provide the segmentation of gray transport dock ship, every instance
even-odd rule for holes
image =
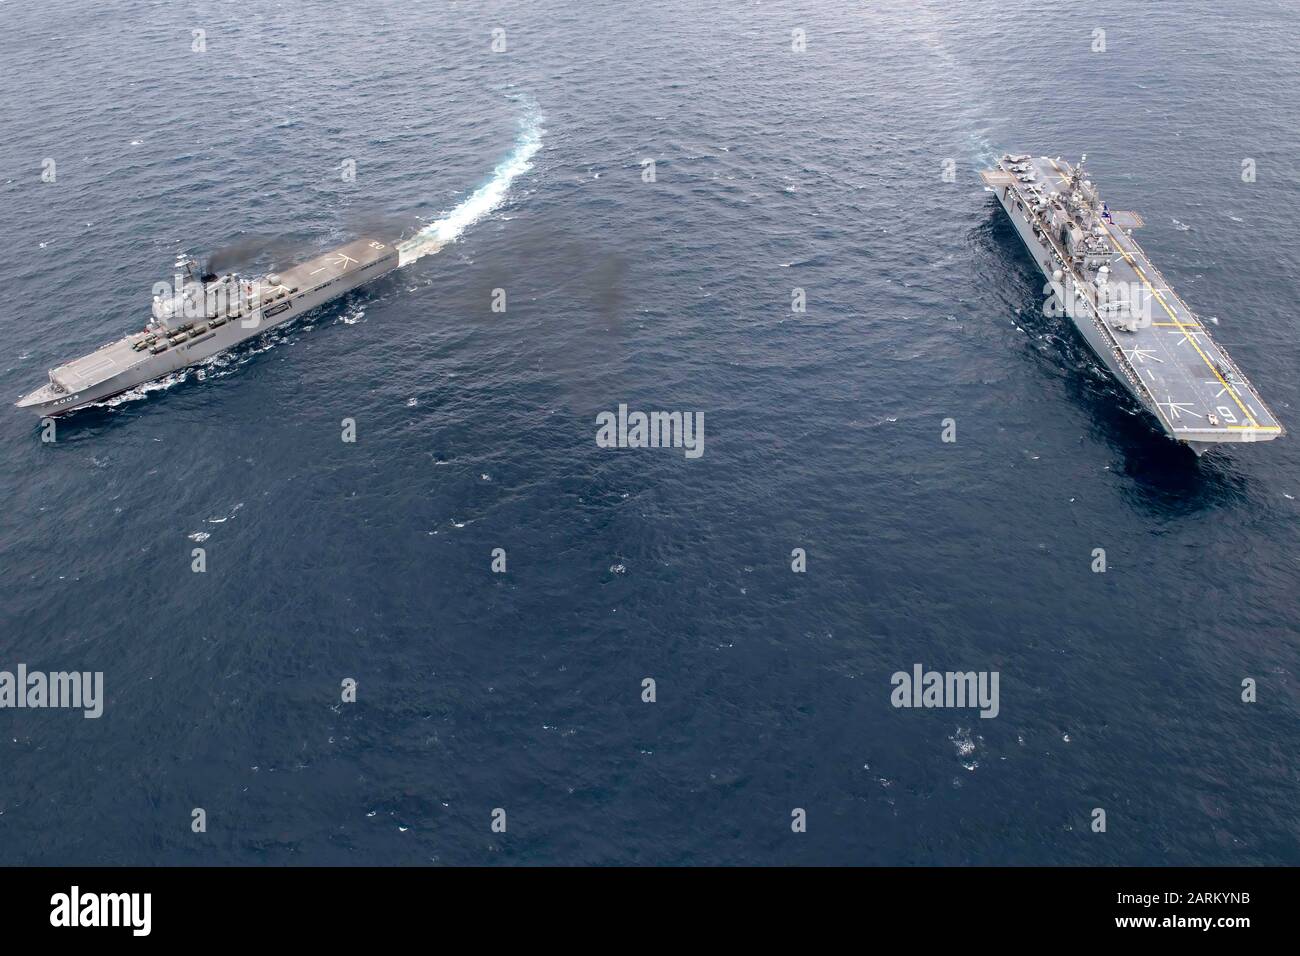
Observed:
[[[154,296],[151,318],[143,329],[49,371],[49,381],[16,403],[45,417],[64,414],[199,363],[269,329],[290,321],[406,263],[398,257],[405,247],[372,239],[358,239],[282,272],[251,279],[233,273],[198,275],[195,261],[183,257],[177,261],[174,282],[168,294]]]
[[[980,172],[985,184],[995,194],[1051,288],[1050,304],[1069,316],[1092,349],[1114,375],[1156,419],[1168,435],[1200,454],[1220,443],[1267,441],[1283,435],[1285,430],[1250,383],[1189,307],[1179,298],[1134,239],[1131,231],[1144,223],[1135,212],[1110,211],[1085,173],[1083,160],[1076,168],[1058,158],[1004,155],[996,168]]]

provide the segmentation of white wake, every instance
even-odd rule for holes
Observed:
[[[510,187],[515,179],[532,169],[532,159],[541,147],[544,130],[541,125],[544,117],[533,109],[529,114],[522,118],[520,134],[510,154],[496,166],[490,179],[444,216],[426,226],[410,238],[399,243],[399,267],[407,265],[426,255],[436,252],[446,244],[455,241],[470,226],[500,206],[506,198]]]

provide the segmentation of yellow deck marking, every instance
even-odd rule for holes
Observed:
[[[1120,253],[1141,279],[1151,293],[1160,303],[1172,320],[1172,324],[1180,329],[1201,328],[1186,323],[1180,322],[1177,315],[1155,289],[1132,257],[1104,223],[1098,220]],[[1241,427],[1261,428],[1254,417],[1240,400],[1235,391],[1220,374],[1215,366],[1200,348],[1193,335],[1188,334],[1184,336],[1191,344],[1246,417],[1250,425]],[[1057,171],[1062,185],[1068,185],[1066,178],[1060,174],[1060,167],[1052,160],[1052,165]]]
[[[1114,236],[1103,221],[1102,226],[1126,260],[1142,280],[1152,294],[1162,306],[1173,321],[1173,325],[1181,329],[1185,332],[1189,329],[1202,327],[1181,322],[1162,296],[1156,291],[1142,270],[1123,246]],[[1257,421],[1238,397],[1235,390],[1229,384],[1197,343],[1194,335],[1185,334],[1185,338],[1194,348],[1217,379],[1224,387],[1246,417],[1251,427],[1258,427]]]

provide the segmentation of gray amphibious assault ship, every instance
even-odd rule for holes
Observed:
[[[1175,293],[1132,236],[1132,230],[1144,224],[1136,213],[1110,210],[1084,172],[1084,161],[1074,167],[1058,159],[1009,154],[981,175],[987,187],[994,192],[1051,288],[1049,304],[1069,316],[1090,346],[1119,381],[1152,413],[1170,437],[1189,446],[1199,455],[1218,443],[1266,441],[1282,436],[1284,429],[1248,380],[1188,306]]]
[[[92,404],[203,361],[273,327],[290,321],[404,264],[407,244],[397,245],[370,239],[358,239],[282,272],[250,279],[234,274],[198,274],[195,261],[182,257],[177,261],[173,287],[167,295],[154,296],[151,318],[143,329],[49,371],[49,381],[17,402],[18,407],[29,408],[43,416],[59,415]],[[420,252],[436,251],[426,242]]]

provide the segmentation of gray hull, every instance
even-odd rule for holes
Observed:
[[[1112,344],[1098,324],[1089,320],[1090,316],[1068,315],[1093,352],[1106,366],[1114,377],[1120,381],[1135,398],[1147,406],[1146,397],[1135,390],[1129,374],[1117,361]],[[1008,198],[1004,195],[998,195],[999,200],[1026,249],[1034,260],[1048,284],[1054,286],[1058,301],[1063,301],[1062,285],[1052,283],[1052,266],[1051,251],[1045,241],[1034,235],[1031,224],[1009,206]]]
[[[120,339],[74,361],[50,370],[50,381],[16,403],[44,417],[66,414],[200,363],[274,327],[287,323],[399,267],[397,246],[375,240],[361,238],[278,274],[278,284],[259,289],[258,305],[237,315],[196,315],[191,334],[179,335],[160,353],[133,347],[139,336]]]
[[[1004,157],[997,169],[982,173],[1047,283],[1055,304],[1068,316],[1099,360],[1150,414],[1167,435],[1200,455],[1220,444],[1268,441],[1284,434],[1283,427],[1248,380],[1191,309],[1178,297],[1132,236],[1132,230],[1142,225],[1141,217],[1132,212],[1111,212],[1079,169],[1046,157]],[[1123,314],[1114,304],[1127,299]]]

